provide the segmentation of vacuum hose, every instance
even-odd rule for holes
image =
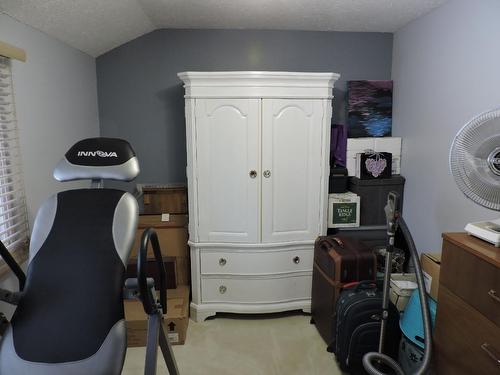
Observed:
[[[414,266],[423,320],[424,334],[425,350],[423,360],[418,370],[413,375],[425,375],[429,367],[432,351],[432,332],[430,315],[425,288],[424,280],[417,250],[410,232],[403,218],[398,216],[397,223],[402,232],[408,246]],[[363,360],[363,365],[366,371],[372,375],[387,375],[375,367],[373,363],[381,363],[386,365],[395,371],[397,375],[405,375],[404,371],[396,361],[383,353],[372,352],[364,355]]]

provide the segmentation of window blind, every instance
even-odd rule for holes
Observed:
[[[23,176],[18,133],[12,79],[11,62],[8,58],[0,56],[0,239],[9,250],[12,251],[22,246],[26,243],[28,235],[28,225]]]

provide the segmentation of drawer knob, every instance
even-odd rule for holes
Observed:
[[[224,258],[220,258],[219,261],[219,265],[221,266],[225,266],[227,262],[228,261]]]
[[[500,302],[500,297],[499,297],[494,289],[491,289],[488,293],[489,296],[495,300],[495,301]]]
[[[481,349],[485,352],[486,352],[489,357],[495,362],[496,362],[499,367],[500,365],[500,358],[496,355],[494,354],[493,350],[489,344],[488,343],[484,343],[481,345]]]
[[[300,258],[299,256],[295,256],[293,259],[293,263],[298,264],[300,263]]]
[[[223,285],[222,284],[219,288],[220,295],[221,294],[222,294],[226,293],[227,289],[227,287]]]

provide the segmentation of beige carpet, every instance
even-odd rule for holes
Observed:
[[[185,345],[173,347],[180,373],[184,375],[322,375],[340,375],[341,373],[336,364],[333,355],[327,352],[325,345],[314,326],[309,323],[311,317],[293,313],[291,314],[275,314],[262,316],[252,315],[222,315],[201,323],[190,321]],[[123,375],[143,375],[145,348],[128,348]],[[158,365],[158,374],[168,374],[160,351]]]

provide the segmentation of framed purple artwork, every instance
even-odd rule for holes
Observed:
[[[389,80],[357,80],[347,82],[348,100],[348,137],[354,138],[363,137],[376,137],[391,136],[392,128],[392,103],[393,81]]]

